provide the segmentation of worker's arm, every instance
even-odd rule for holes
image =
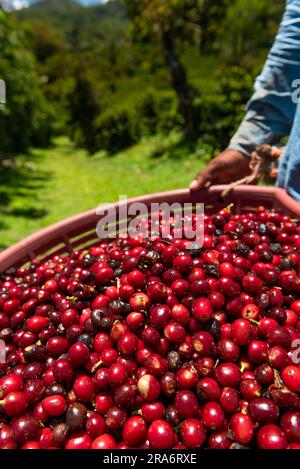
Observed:
[[[211,162],[204,171],[198,174],[190,187],[194,190],[215,183],[228,183],[222,171],[224,167],[224,160],[228,159],[225,175],[231,172],[227,166],[238,165],[233,173],[236,178],[243,177],[248,171],[247,159],[253,150],[261,143],[277,144],[283,136],[289,135],[292,127],[296,109],[296,101],[293,97],[296,93],[297,81],[300,77],[300,0],[288,0],[283,18],[277,35],[262,72],[255,82],[255,92],[247,106],[247,113],[239,128],[231,140],[227,149]]]

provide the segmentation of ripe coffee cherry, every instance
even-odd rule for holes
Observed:
[[[290,307],[292,311],[293,311],[298,315],[296,316],[300,316],[300,300],[297,300],[293,302]]]
[[[123,384],[125,380],[127,375],[127,371],[125,365],[119,362],[115,362],[117,363],[112,364],[108,370],[108,377],[110,384],[114,385],[115,386]]]
[[[248,350],[248,356],[250,360],[251,361],[256,364],[257,364],[261,363],[265,361],[267,357],[268,347],[266,343],[261,341],[256,340],[252,340],[249,345]]]
[[[240,289],[238,284],[229,277],[221,277],[218,281],[218,285],[220,292],[226,296],[227,297],[233,297],[238,295]]]
[[[151,308],[150,312],[149,321],[152,326],[158,329],[161,329],[165,327],[169,322],[171,318],[171,311],[168,305],[155,305]]]
[[[141,338],[147,345],[151,347],[156,346],[160,343],[160,337],[161,339],[159,332],[154,328],[150,326],[149,326],[145,328],[141,334]]]
[[[63,337],[57,336],[56,337],[52,337],[48,340],[46,344],[46,348],[49,354],[55,357],[58,357],[64,353],[68,352],[69,345],[70,345],[68,340]]]
[[[216,310],[220,309],[224,306],[225,302],[225,298],[223,294],[221,292],[215,291],[213,291],[209,293],[208,298],[214,310]]]
[[[287,442],[284,434],[278,426],[273,424],[265,425],[258,430],[257,437],[257,442],[260,449],[285,449],[287,445]]]
[[[3,409],[6,415],[11,416],[15,416],[23,414],[26,409],[28,405],[28,400],[29,402],[28,395],[23,392],[19,391],[15,391],[13,392],[9,392],[5,397],[2,402]]]
[[[183,445],[187,448],[197,448],[202,447],[204,443],[206,438],[206,434],[202,424],[199,420],[192,418],[185,420],[180,427],[180,435]]]
[[[38,435],[40,428],[40,423],[38,419],[34,416],[30,414],[26,414],[13,420],[12,424],[12,428],[14,436],[14,440],[19,444],[21,444],[27,441],[36,439]]]
[[[198,378],[198,374],[195,368],[191,367],[184,367],[186,368],[182,368],[177,372],[176,376],[179,389],[187,389],[192,388],[196,385]]]
[[[59,383],[69,383],[72,379],[74,374],[73,371],[70,360],[69,360],[65,358],[60,358],[54,363],[53,368],[53,373],[55,380]]]
[[[174,432],[172,428],[166,421],[162,420],[157,420],[152,422],[147,432],[147,439],[149,440],[149,444],[151,449],[169,449],[173,447],[175,439]]]
[[[141,414],[143,418],[146,422],[151,422],[157,420],[163,419],[165,414],[165,409],[164,405],[160,402],[154,402],[156,403],[144,404],[141,409]]]
[[[184,254],[180,254],[173,259],[173,266],[182,273],[187,273],[191,270],[193,265],[192,258],[188,255]]]
[[[140,329],[144,324],[144,317],[142,313],[138,312],[133,312],[129,314],[126,319],[126,322],[128,326],[131,331],[136,331]]]
[[[266,398],[260,397],[262,398],[253,399],[249,404],[249,414],[252,418],[254,422],[265,423],[265,424],[270,423],[274,423],[278,420],[279,416],[279,409],[275,403],[272,399]]]
[[[222,428],[224,423],[224,413],[222,409],[218,403],[214,402],[207,402],[203,407],[201,412],[201,416],[203,423],[205,427],[206,428],[210,430],[218,430]]]
[[[78,367],[85,364],[85,363],[88,359],[89,355],[89,349],[86,345],[81,342],[74,342],[76,343],[72,344],[68,351],[68,357],[73,367]]]
[[[193,316],[199,321],[204,323],[209,321],[213,316],[213,309],[209,300],[205,298],[200,298],[196,299],[193,305],[192,312]]]
[[[185,419],[195,417],[198,415],[199,410],[199,406],[198,401],[195,394],[191,391],[187,390],[182,390],[177,393],[175,399],[175,405],[181,417]]]
[[[187,325],[190,319],[190,313],[188,309],[184,305],[180,304],[173,306],[171,314],[174,321],[183,325]]]
[[[258,382],[254,379],[243,379],[240,383],[240,391],[242,398],[248,401],[252,400],[261,395],[261,387]]]
[[[179,280],[175,280],[171,285],[172,290],[174,294],[175,294],[177,298],[182,298],[186,296],[189,292],[190,288],[190,286],[189,282],[184,279],[177,279]]]
[[[99,415],[95,412],[93,412],[92,415],[87,414],[87,418],[85,426],[87,432],[92,439],[92,440],[102,435],[105,431],[106,426],[105,423],[105,419],[101,416]]]
[[[221,386],[225,387],[226,386],[234,387],[238,385],[240,380],[241,373],[239,368],[236,364],[230,363],[224,363],[220,365],[215,369],[216,377]]]
[[[146,424],[143,418],[139,416],[133,416],[126,421],[122,433],[123,439],[126,444],[130,446],[135,446],[145,439],[147,430]]]
[[[104,351],[103,351],[100,356],[101,358],[101,364],[103,364],[105,366],[110,366],[115,363],[118,358],[118,353],[116,350],[112,349],[108,349]]]
[[[281,428],[283,431],[286,437],[289,442],[299,443],[300,441],[300,412],[294,411],[288,411],[282,415],[280,423],[281,423]]]
[[[146,282],[146,281],[145,277],[141,271],[137,270],[134,270],[130,272],[127,277],[128,283],[135,288],[140,289],[142,289]]]
[[[265,318],[261,318],[258,324],[258,330],[261,336],[265,338],[267,335],[270,329],[277,326],[278,324],[274,319],[267,317],[263,317]]]
[[[236,389],[229,387],[225,387],[221,392],[219,400],[220,405],[224,411],[228,414],[232,414],[236,412],[238,410],[240,402],[240,397],[238,392]]]
[[[28,330],[34,333],[37,333],[44,329],[48,327],[49,321],[49,319],[43,316],[41,316],[35,315],[37,316],[33,316],[27,320],[27,326]]]
[[[41,449],[47,449],[53,446],[53,431],[49,428],[43,428],[40,432],[39,441]]]
[[[244,290],[252,294],[256,295],[260,293],[262,289],[262,282],[260,278],[252,274],[247,274],[243,279],[242,283]]]
[[[300,370],[298,367],[294,366],[288,366],[282,370],[281,376],[284,383],[292,392],[299,392],[300,390]]]
[[[192,338],[192,345],[195,352],[197,352],[200,356],[204,356],[211,355],[212,352],[214,347],[214,341],[212,336],[209,332],[205,331],[198,331],[200,332],[196,332]]]
[[[108,285],[113,278],[114,274],[113,269],[112,269],[109,267],[103,267],[98,269],[97,269],[95,273],[95,279],[98,285]]]
[[[108,450],[115,449],[116,447],[116,442],[112,436],[106,433],[105,433],[100,436],[96,438],[93,442],[91,446],[92,449],[104,449]]]
[[[211,288],[208,280],[198,279],[191,283],[190,290],[194,297],[202,297],[208,295],[209,291],[210,293]]]
[[[274,368],[280,369],[286,364],[288,357],[288,355],[285,349],[278,345],[275,345],[269,350],[268,355],[268,363]]]
[[[117,405],[123,408],[133,408],[134,405],[136,401],[137,393],[137,389],[135,385],[133,384],[124,384],[119,387],[118,387],[114,396],[114,400]]]
[[[113,399],[111,395],[107,393],[100,393],[96,395],[95,402],[95,409],[97,413],[101,415],[105,415],[109,409],[113,406]]]
[[[298,278],[295,271],[287,270],[282,272],[281,271],[279,282],[280,280],[280,284],[286,292],[298,291],[297,290],[298,282]]]
[[[47,416],[54,417],[58,416],[64,413],[66,409],[66,402],[64,397],[60,395],[54,395],[52,396],[46,397],[42,402],[42,406],[44,411]]]
[[[241,319],[243,318],[235,320],[232,324],[232,338],[239,346],[247,345],[250,341],[252,333],[252,329],[251,324],[247,319]]]
[[[273,327],[268,331],[267,336],[268,342],[273,345],[279,345],[286,348],[290,346],[291,340],[291,336],[289,332],[285,327],[278,326],[274,327]]]
[[[221,390],[216,380],[213,379],[209,377],[201,379],[197,383],[196,390],[198,398],[203,402],[212,401],[218,401],[219,398],[221,393]]]
[[[274,372],[272,368],[268,365],[266,364],[262,364],[255,369],[254,374],[257,381],[263,386],[267,386],[271,384],[274,380]]]
[[[225,431],[221,431],[219,432],[215,432],[210,435],[208,441],[208,447],[211,449],[229,449],[233,441],[229,439]]]
[[[132,311],[137,311],[137,312],[146,310],[149,308],[150,302],[149,296],[143,293],[136,293],[131,297],[129,301]]]
[[[75,394],[78,400],[85,402],[87,402],[92,401],[95,391],[95,385],[92,379],[87,375],[82,375],[77,378],[74,383],[73,388]]]
[[[122,429],[127,419],[127,415],[126,411],[123,410],[116,406],[112,406],[107,412],[105,421],[107,429],[108,429],[113,432],[116,432]]]
[[[229,339],[221,339],[218,343],[217,347],[218,351],[218,353],[223,361],[237,361],[239,357],[240,353],[240,350],[236,343]]]
[[[179,344],[183,342],[186,336],[186,332],[183,326],[179,324],[174,322],[170,322],[164,329],[164,336],[170,343]]]
[[[224,277],[226,277],[235,278],[236,274],[236,272],[234,267],[231,263],[227,262],[224,262],[220,264],[219,269],[219,276]]]
[[[153,281],[155,282],[148,283],[147,290],[147,294],[149,297],[152,303],[163,303],[166,298],[167,298],[168,292],[167,287],[163,284],[161,282],[157,282]]]
[[[24,383],[24,381],[22,377],[15,374],[11,374],[11,375],[4,376],[4,377],[0,379],[0,399],[3,399],[8,393],[16,391],[21,391],[23,387]]]
[[[138,339],[136,335],[132,333],[128,332],[121,336],[118,342],[118,351],[122,354],[127,356],[135,354],[138,344]]]
[[[234,439],[239,443],[243,445],[246,445],[250,443],[253,437],[254,433],[254,426],[253,422],[249,416],[242,413],[235,413],[231,419],[230,423],[230,427],[233,434]]]

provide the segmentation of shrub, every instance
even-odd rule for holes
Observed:
[[[158,133],[166,133],[175,128],[179,128],[181,121],[181,117],[177,110],[176,99],[171,96],[157,96],[150,90],[138,104],[134,105],[129,109],[117,108],[113,108],[101,113],[95,120],[93,127],[95,133],[96,149],[105,149],[110,153],[114,153],[131,145],[137,142],[140,138]]]
[[[245,105],[251,96],[252,92],[254,77],[254,73],[235,66],[228,68],[220,75],[219,84],[214,94],[210,95],[203,95],[199,100],[199,105],[201,112],[201,117],[200,130],[203,140],[218,149],[222,149],[226,147],[231,137],[240,123],[244,115],[245,109]]]

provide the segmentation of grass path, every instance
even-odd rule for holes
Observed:
[[[35,149],[27,156],[20,155],[13,160],[6,160],[0,168],[0,249],[4,248],[41,228],[72,215],[92,208],[103,202],[110,202],[118,199],[119,194],[126,194],[130,197],[158,191],[179,188],[186,186],[197,170],[204,166],[207,159],[205,149],[190,150],[180,143],[180,137],[175,133],[167,137],[155,136],[111,157],[101,152],[89,157],[84,150],[74,148],[70,141],[63,137],[56,139],[52,148],[45,150]]]

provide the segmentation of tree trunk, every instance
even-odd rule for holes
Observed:
[[[210,18],[210,11],[212,4],[211,0],[205,0],[203,8],[202,12],[201,10],[199,25],[201,29],[201,35],[200,52],[203,53],[207,53],[209,49],[210,43],[210,34],[209,30]]]
[[[197,110],[193,104],[193,91],[188,82],[185,68],[181,63],[177,53],[171,28],[162,32],[162,42],[165,59],[171,78],[172,84],[177,96],[179,103],[179,109],[184,119],[185,125],[185,132],[188,137],[196,137],[198,132],[199,122],[199,118]]]

